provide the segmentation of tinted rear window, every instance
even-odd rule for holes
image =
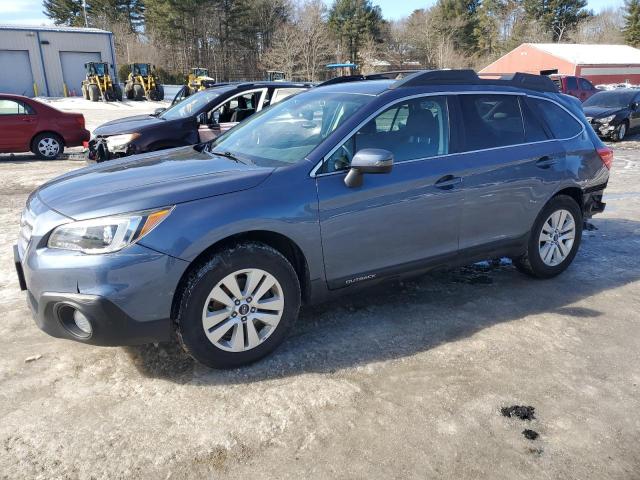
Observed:
[[[478,150],[525,143],[524,128],[517,95],[507,95],[475,94],[473,95],[458,95],[460,102],[465,128],[465,142],[467,151]]]
[[[539,118],[532,110],[523,98],[521,102],[521,106],[523,115],[527,142],[532,142],[548,140],[550,138],[546,132]]]
[[[582,131],[583,125],[579,122],[570,114],[565,110],[553,102],[535,98],[530,98],[531,105],[539,117],[543,118],[549,128],[553,134],[555,138],[561,139],[574,137]]]

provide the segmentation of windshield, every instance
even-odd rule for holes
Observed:
[[[591,106],[595,107],[616,108],[623,108],[629,106],[635,96],[640,92],[632,91],[608,91],[600,92],[592,96],[583,103],[583,106],[587,107]]]
[[[303,159],[318,145],[351,116],[375,97],[366,95],[339,93],[325,93],[321,91],[312,91],[294,96],[263,111],[230,130],[213,142],[209,151],[231,154],[243,161],[248,161],[259,166],[276,167],[295,163]]]
[[[222,90],[205,90],[194,94],[184,99],[173,105],[159,115],[159,118],[170,120],[182,119],[192,117],[197,114],[222,93]]]
[[[147,64],[134,64],[134,69],[133,67],[134,73],[135,75],[148,76],[149,74],[149,65]]]
[[[95,64],[94,66],[96,75],[100,76],[104,76],[105,74],[106,68],[106,64]]]

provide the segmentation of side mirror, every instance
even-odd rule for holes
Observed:
[[[213,121],[216,125],[220,123],[220,112],[221,111],[217,110],[213,112]]]
[[[204,125],[208,124],[208,116],[206,112],[200,114],[196,117],[197,119],[197,123],[200,125]]]
[[[394,160],[393,155],[390,151],[370,148],[371,149],[362,149],[355,154],[351,162],[350,169],[344,180],[345,185],[351,188],[361,186],[363,181],[363,174],[382,174],[391,172]]]
[[[167,109],[165,108],[158,108],[154,110],[154,115],[157,116],[164,112]]]

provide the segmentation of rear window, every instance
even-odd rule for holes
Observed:
[[[465,126],[465,150],[469,151],[485,149],[525,143],[524,127],[517,95],[511,95],[473,94],[471,95],[458,95]]]
[[[521,106],[524,120],[526,138],[527,142],[544,141],[550,139],[539,118],[532,110],[523,98],[521,102]]]
[[[531,106],[534,111],[542,118],[550,129],[556,139],[564,139],[573,137],[579,134],[583,130],[583,125],[565,110],[553,102],[536,98],[530,98]]]

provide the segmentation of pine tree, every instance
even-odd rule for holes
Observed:
[[[626,12],[624,19],[625,19],[625,25],[623,29],[623,32],[626,43],[635,47],[640,47],[640,0],[628,0],[625,4]]]
[[[81,26],[85,26],[85,19],[82,0],[43,0],[43,13],[49,18],[53,20],[56,25]]]
[[[582,21],[592,16],[593,12],[586,10],[587,4],[587,0],[524,0],[524,5],[527,15],[530,19],[542,22],[543,27],[549,32],[553,34],[553,41],[560,42],[568,31],[573,30]]]
[[[328,24],[331,31],[340,42],[345,44],[349,55],[349,60],[353,63],[358,63],[359,51],[366,41],[372,38],[377,41],[381,39],[382,27],[384,23],[380,7],[372,5],[371,0],[335,0],[330,10]]]

